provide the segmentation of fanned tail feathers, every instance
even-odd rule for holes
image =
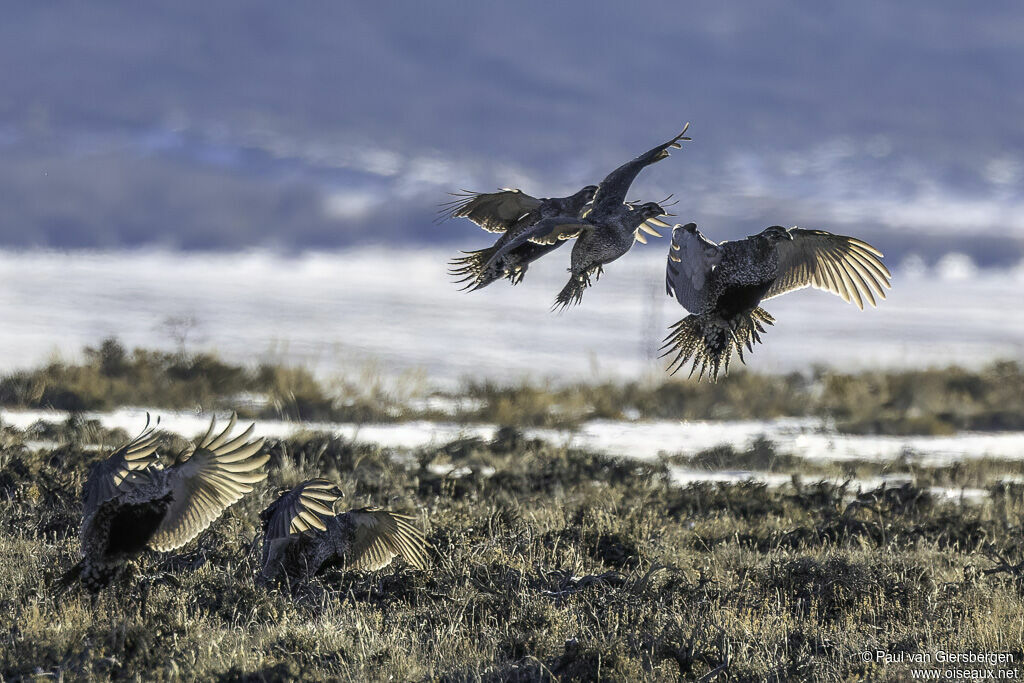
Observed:
[[[464,256],[452,259],[449,263],[450,267],[449,274],[459,279],[454,282],[466,285],[460,289],[472,291],[482,288],[504,277],[508,277],[513,284],[517,284],[522,278],[523,271],[518,269],[507,274],[501,260],[489,268],[485,267],[499,248],[493,247],[473,251],[463,252]]]
[[[692,361],[689,377],[698,371],[698,382],[706,373],[713,383],[722,371],[727,375],[732,354],[735,350],[741,362],[745,363],[743,347],[752,352],[754,344],[761,342],[760,334],[766,331],[764,325],[774,325],[774,317],[759,307],[726,320],[715,314],[690,315],[671,326],[662,349],[662,357],[675,353],[669,367],[670,374],[675,374],[688,362]]]

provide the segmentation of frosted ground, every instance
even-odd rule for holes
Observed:
[[[1024,432],[963,432],[949,436],[888,436],[840,434],[818,418],[785,418],[772,420],[720,421],[636,421],[592,420],[573,430],[525,429],[523,435],[550,443],[609,455],[649,460],[664,455],[692,455],[717,446],[730,446],[739,451],[749,448],[759,439],[768,439],[780,453],[790,453],[805,459],[826,462],[861,460],[881,462],[901,461],[927,467],[941,467],[972,458],[1024,460]],[[392,424],[358,424],[261,420],[256,423],[254,436],[285,439],[311,431],[394,449],[400,458],[414,449],[441,445],[462,438],[493,439],[498,429],[495,425],[414,421]],[[699,481],[737,482],[751,480],[778,486],[791,481],[792,474],[729,469],[699,470],[672,466],[673,480],[682,485]],[[160,417],[161,428],[187,436],[203,433],[209,425],[209,414],[151,410],[151,414]],[[146,420],[146,409],[124,408],[112,411],[86,413],[84,417],[98,420],[105,428],[119,428],[134,434]],[[0,410],[0,423],[26,430],[38,422],[59,423],[68,417],[64,411],[42,410]],[[899,485],[911,480],[907,474],[897,474],[850,480],[854,486],[867,491],[884,484]],[[984,489],[930,487],[933,494],[977,501],[988,494]],[[432,467],[440,473],[459,477],[463,471],[441,465]],[[56,447],[55,442],[31,441],[31,447]]]

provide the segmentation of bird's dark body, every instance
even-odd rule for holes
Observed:
[[[756,308],[771,286],[771,280],[760,284],[740,285],[730,285],[726,286],[716,302],[715,307],[722,317],[728,320],[737,316],[747,314]]]
[[[81,536],[83,557],[79,564],[64,576],[62,582],[66,585],[75,578],[80,578],[84,587],[90,592],[98,593],[117,577],[127,561],[133,560],[144,552],[166,515],[171,501],[171,493],[164,483],[164,472],[150,468],[144,471],[140,484],[101,503],[84,517]]]
[[[264,580],[269,580],[278,572],[283,572],[291,583],[307,581],[327,568],[346,568],[347,558],[355,536],[355,530],[350,515],[343,514],[323,520],[327,530],[313,529],[295,537],[286,547],[277,560],[279,564],[270,571],[264,571]]]
[[[298,584],[317,574],[322,567],[314,566],[316,549],[323,541],[320,531],[316,530],[299,536],[285,548],[284,552],[279,556],[277,569],[277,573],[264,572],[263,581],[269,581],[273,578],[285,578],[290,584]]]
[[[768,239],[760,236],[754,236],[740,241],[721,243],[721,261],[711,272],[707,278],[706,295],[703,307],[689,312],[697,314],[714,312],[725,323],[738,316],[745,315],[756,308],[773,285],[777,264],[777,258]]]
[[[105,513],[110,516],[105,557],[121,556],[134,557],[142,553],[162,522],[172,501],[172,495],[169,491],[164,497],[136,504],[108,505],[101,507],[100,515]]]
[[[555,307],[564,308],[579,303],[594,274],[600,275],[603,266],[614,261],[629,251],[635,241],[635,230],[648,220],[666,215],[664,209],[656,203],[650,202],[636,206],[625,203],[626,195],[637,176],[646,167],[668,157],[670,148],[680,148],[679,141],[690,139],[684,137],[688,123],[681,133],[671,140],[650,150],[612,171],[598,186],[591,209],[582,219],[593,227],[578,236],[571,255],[569,281],[556,297]]]
[[[521,280],[530,263],[566,244],[566,241],[559,241],[552,244],[539,244],[531,242],[527,242],[513,250],[505,257],[505,270],[511,272],[507,276],[514,284],[518,284]]]
[[[616,260],[629,251],[635,241],[634,230],[647,220],[664,214],[664,210],[656,203],[648,203],[634,209],[624,204],[598,212],[597,209],[585,218],[593,225],[594,229],[584,232],[577,240],[572,249],[569,281],[556,298],[555,307],[566,307],[580,302],[584,291],[590,284],[592,276],[601,273],[603,266]]]

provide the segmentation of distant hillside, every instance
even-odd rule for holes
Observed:
[[[634,195],[656,199],[674,191],[680,218],[696,220],[721,238],[747,234],[775,222],[858,232],[897,255],[915,251],[930,259],[951,250],[965,251],[982,264],[1014,262],[1024,257],[1024,169],[1018,153],[1024,143],[1024,96],[1016,78],[1024,58],[1024,8],[1013,2],[966,5],[875,1],[824,7],[786,3],[649,3],[602,7],[580,2],[502,5],[456,3],[291,5],[269,2],[178,3],[158,8],[120,0],[99,5],[22,2],[7,4],[0,30],[0,167],[0,245],[74,247],[160,244],[189,249],[228,249],[240,244],[276,245],[288,249],[332,247],[361,242],[434,242],[468,234],[466,225],[431,226],[431,212],[447,190],[515,185],[542,195],[574,190],[692,121],[693,145],[639,179]]]

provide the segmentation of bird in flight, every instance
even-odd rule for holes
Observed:
[[[306,481],[287,491],[261,513],[264,535],[260,581],[266,585],[283,573],[290,580],[304,582],[328,566],[340,566],[347,570],[375,571],[384,568],[397,556],[402,556],[411,566],[423,570],[430,564],[427,553],[429,545],[421,531],[414,526],[410,516],[372,507],[356,509],[335,515],[334,508],[344,494],[333,482],[319,478]]]
[[[539,221],[552,216],[567,215],[578,216],[594,196],[598,186],[588,185],[571,196],[556,198],[535,198],[517,189],[505,189],[492,193],[478,193],[463,191],[452,195],[455,199],[442,205],[439,215],[440,221],[464,216],[489,232],[503,233],[490,248],[461,253],[465,255],[452,260],[450,274],[460,278],[457,283],[468,283],[463,289],[477,290],[503,277],[509,279],[513,285],[520,283],[530,263],[560,246],[561,242],[546,244],[524,243],[504,252],[500,258],[494,259],[495,254],[523,231],[530,228]]]
[[[715,382],[721,370],[727,372],[734,349],[743,363],[743,346],[750,352],[774,318],[760,306],[761,302],[792,291],[812,287],[830,292],[863,309],[866,301],[874,307],[890,285],[891,273],[881,261],[882,253],[868,243],[856,238],[822,231],[772,226],[758,234],[741,240],[716,243],[705,237],[694,223],[674,226],[666,267],[666,289],[690,314],[670,327],[662,355],[676,354],[668,367],[672,375],[692,359],[690,375],[699,369],[698,380],[706,373]]]
[[[545,218],[521,229],[496,251],[485,268],[527,242],[548,245],[575,238],[571,256],[570,280],[556,298],[555,307],[563,308],[581,301],[584,290],[590,285],[591,276],[602,273],[602,267],[626,253],[636,241],[647,242],[644,233],[660,236],[655,227],[670,227],[657,217],[667,214],[659,204],[654,202],[641,203],[625,201],[626,194],[635,179],[644,168],[669,156],[669,149],[681,149],[681,141],[690,140],[685,135],[688,123],[680,134],[617,168],[605,177],[598,186],[590,208],[581,215],[565,214]]]
[[[219,435],[214,433],[216,421],[212,420],[209,429],[198,441],[177,455],[173,464],[164,469],[157,456],[159,434],[148,424],[138,436],[92,467],[83,489],[83,520],[80,533],[82,559],[60,578],[61,589],[68,589],[78,580],[91,593],[97,593],[112,582],[128,562],[138,557],[147,549],[165,552],[179,548],[198,536],[229,507],[253,490],[253,485],[267,478],[264,467],[270,455],[257,455],[263,448],[263,439],[249,441],[254,425],[235,437],[229,436],[237,421],[233,414],[227,426]]]

